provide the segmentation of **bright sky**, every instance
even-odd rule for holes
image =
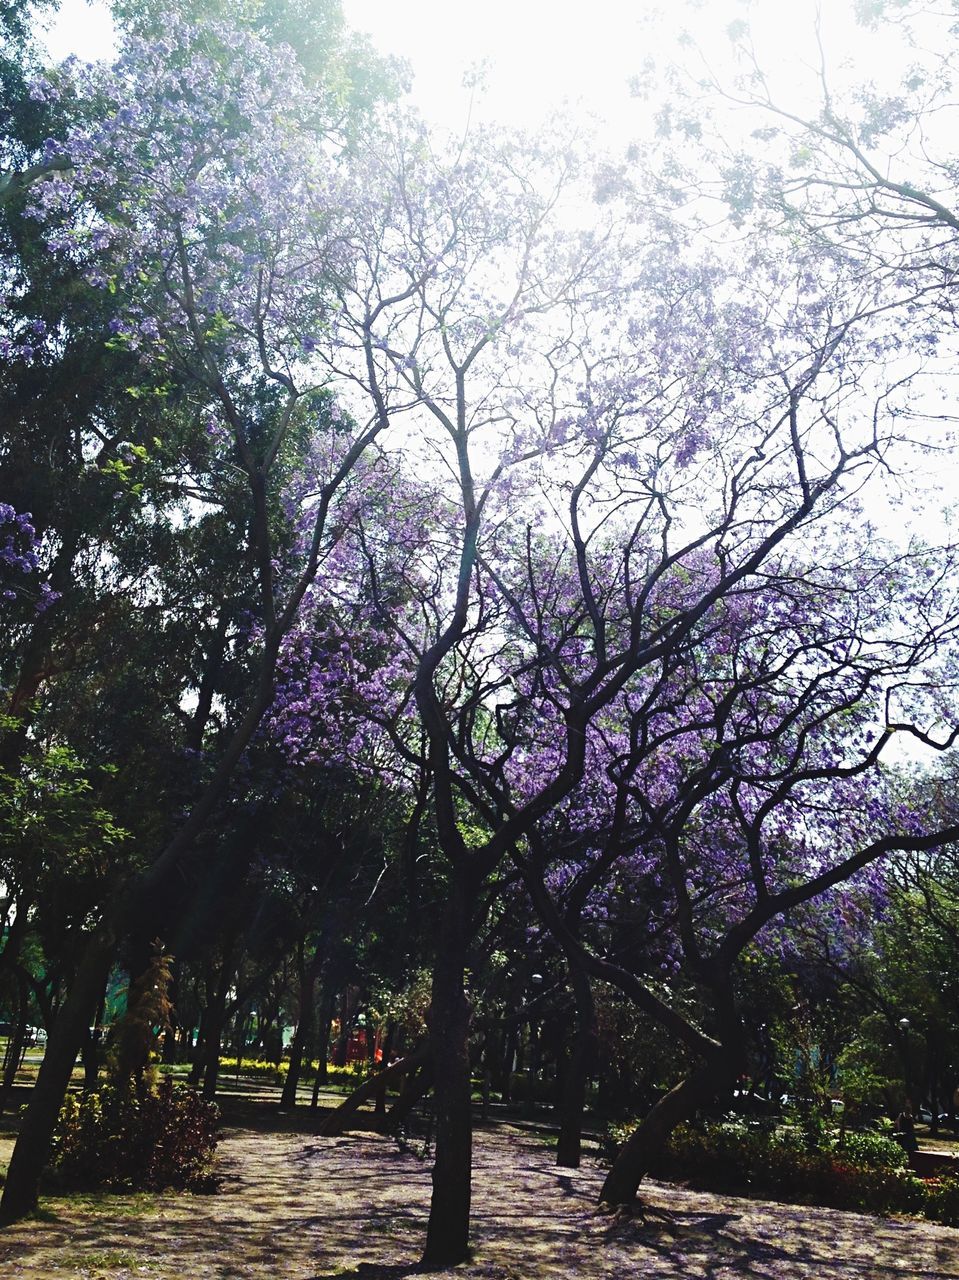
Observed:
[[[867,35],[852,19],[853,0],[804,0],[487,0],[471,5],[448,0],[341,0],[348,24],[357,31],[368,33],[379,52],[405,58],[413,72],[413,99],[428,120],[460,133],[467,122],[471,95],[463,86],[464,76],[485,65],[483,94],[472,103],[472,118],[490,118],[532,129],[560,111],[592,120],[600,145],[615,152],[646,132],[649,112],[630,92],[629,81],[649,58],[681,57],[685,66],[693,61],[690,47],[680,51],[676,40],[685,28],[694,46],[728,85],[733,73],[726,27],[738,18],[747,20],[763,65],[780,101],[804,112],[818,104],[816,14],[818,6],[831,83],[839,95],[852,84],[898,79],[903,51],[894,30]],[[64,0],[46,35],[49,49],[56,60],[72,53],[86,59],[109,57],[113,46],[112,26],[105,3]],[[877,519],[886,528],[898,519],[889,511]],[[933,497],[927,517],[940,505]]]
[[[349,26],[369,34],[378,50],[407,59],[414,72],[413,97],[429,120],[461,130],[469,108],[469,94],[461,87],[465,73],[486,64],[485,93],[472,112],[533,128],[560,109],[592,116],[613,146],[643,131],[643,109],[630,95],[628,83],[649,56],[669,56],[684,28],[715,67],[728,68],[727,25],[746,17],[779,90],[803,94],[802,86],[813,87],[816,0],[672,0],[486,0],[474,6],[443,0],[341,0]],[[835,75],[841,77],[843,62],[854,79],[876,72],[896,51],[894,42],[864,35],[851,19],[852,0],[826,0],[823,17],[824,39]],[[56,59],[74,53],[85,59],[109,56],[113,30],[105,4],[83,0],[65,0],[50,26],[47,43]]]
[[[563,105],[601,117],[615,134],[635,130],[639,109],[627,86],[651,54],[660,57],[677,51],[677,37],[685,31],[714,66],[729,66],[727,28],[732,21],[745,18],[778,84],[787,91],[812,84],[811,67],[817,57],[815,30],[817,8],[822,8],[824,37],[836,75],[851,53],[859,52],[857,78],[895,54],[895,45],[882,49],[883,37],[866,37],[853,21],[851,0],[738,0],[529,0],[487,0],[476,6],[434,0],[342,0],[347,20],[355,29],[369,33],[379,49],[404,56],[415,69],[414,94],[427,116],[455,126],[457,114],[465,114],[465,99],[460,87],[464,73],[474,64],[488,63],[487,113],[531,127]]]

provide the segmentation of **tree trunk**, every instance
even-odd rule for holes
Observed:
[[[70,992],[51,1027],[45,1053],[7,1173],[0,1210],[0,1220],[12,1221],[32,1211],[36,1206],[40,1176],[46,1164],[59,1114],[83,1037],[97,1011],[99,1000],[109,972],[114,950],[112,936],[95,936],[88,944]]]
[[[531,1119],[535,1114],[541,1054],[540,1025],[535,1019],[528,1022],[527,1033],[527,1054],[525,1078],[525,1085],[526,1095],[524,1101],[523,1112],[524,1118]]]
[[[313,1029],[316,982],[323,962],[325,948],[318,944],[308,965],[300,976],[299,1005],[299,1017],[291,1045],[289,1066],[281,1097],[281,1106],[292,1108],[296,1106],[297,1089],[302,1068],[304,1049],[311,1038]]]
[[[327,1136],[335,1135],[341,1132],[349,1118],[357,1112],[362,1104],[370,1098],[375,1096],[378,1090],[388,1081],[399,1078],[409,1072],[414,1071],[427,1061],[429,1049],[423,1048],[387,1068],[379,1075],[367,1080],[350,1094],[334,1111],[329,1114],[317,1132]]]
[[[560,1106],[560,1129],[557,1150],[557,1165],[566,1168],[579,1168],[582,1151],[582,1128],[587,1086],[595,1065],[598,1033],[595,1005],[589,979],[580,966],[570,960],[570,980],[576,1003],[577,1018],[575,1038],[563,1082]]]
[[[105,1006],[106,992],[105,988],[101,993],[94,1022],[86,1031],[86,1035],[81,1050],[81,1056],[84,1072],[84,1092],[95,1092],[99,1082],[99,1072],[101,1057],[102,1028]]]
[[[330,1033],[335,1007],[335,992],[326,980],[320,1005],[320,1016],[316,1039],[317,1069],[312,1106],[316,1107],[320,1085],[328,1080],[328,1068]]]
[[[351,989],[346,987],[341,996],[340,1005],[339,1030],[332,1057],[333,1066],[343,1067],[347,1065],[348,1045],[352,1012]]]
[[[432,1182],[433,1187],[426,1245],[421,1265],[428,1270],[439,1270],[459,1264],[468,1258],[472,1152],[469,1035],[470,1010],[464,982],[470,926],[467,894],[461,878],[454,884],[445,910],[434,967],[429,1018],[430,1051],[434,1077],[434,1106],[436,1142]]]
[[[388,1023],[385,1038],[383,1044],[381,1061],[384,1068],[389,1066],[392,1053],[392,1047],[395,1031],[395,1024],[391,1019]],[[381,1084],[375,1096],[374,1114],[381,1117],[386,1115],[386,1083],[380,1075]]]
[[[202,1095],[204,1099],[211,1100],[215,1099],[219,1071],[222,1033],[226,1022],[226,1005],[228,992],[234,972],[233,953],[235,940],[231,937],[226,945],[215,990],[205,1012],[204,1022],[205,1028],[203,1052],[203,1078]]]
[[[718,1052],[705,1064],[677,1085],[658,1101],[620,1149],[600,1192],[599,1201],[614,1206],[630,1206],[634,1203],[640,1182],[661,1152],[674,1128],[693,1114],[699,1108],[732,1086],[735,1079],[738,1056],[727,1050]]]
[[[511,1024],[506,1032],[503,1058],[502,1062],[501,1101],[505,1104],[509,1104],[512,1100],[513,1073],[518,1046],[519,1032],[518,1026]]]
[[[204,1048],[204,1059],[202,1097],[207,1100],[213,1100],[216,1095],[220,1063],[221,1040],[225,1017],[226,989],[222,986],[216,994],[214,1007],[209,1011]]]
[[[427,1062],[418,1070],[411,1071],[404,1080],[399,1096],[387,1115],[384,1127],[387,1132],[395,1133],[400,1129],[415,1107],[428,1092],[432,1084],[432,1072],[430,1064]]]
[[[17,1010],[13,1034],[8,1041],[3,1067],[3,1080],[0,1086],[0,1115],[4,1112],[15,1084],[16,1074],[25,1052],[28,1009],[27,984],[22,975],[17,973]]]
[[[188,1079],[189,1085],[195,1089],[199,1086],[202,1078],[205,1060],[205,1031],[207,1019],[207,1007],[205,1004],[200,1012],[199,1024],[196,1039],[193,1045],[191,1068]]]

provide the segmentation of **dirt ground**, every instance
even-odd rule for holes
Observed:
[[[361,1132],[330,1139],[308,1134],[234,1128],[225,1132],[219,1161],[224,1183],[217,1195],[138,1195],[46,1200],[42,1217],[0,1231],[0,1278],[12,1280],[395,1280],[412,1274],[422,1245],[430,1185],[429,1164],[390,1140]],[[959,1276],[959,1232],[930,1224],[697,1193],[661,1184],[649,1184],[647,1201],[659,1214],[619,1221],[596,1212],[594,1203],[602,1173],[590,1160],[580,1171],[557,1170],[550,1150],[538,1137],[503,1126],[478,1132],[474,1189],[474,1261],[442,1275],[463,1280],[627,1280],[887,1280],[943,1280]]]

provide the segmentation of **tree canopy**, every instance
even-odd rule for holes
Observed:
[[[208,1097],[215,1093],[224,1038],[296,1025],[285,1102],[338,1013],[343,1048],[362,1010],[372,1062],[374,1020],[433,1094],[437,1152],[424,1262],[437,1268],[464,1260],[469,1245],[471,1081],[478,1064],[509,1093],[518,1025],[527,1027],[530,1085],[545,1052],[563,1078],[562,1162],[578,1162],[581,1108],[599,1056],[609,1084],[622,1037],[668,1035],[676,1048],[638,1090],[649,1107],[608,1174],[603,1200],[627,1206],[675,1125],[731,1088],[792,1031],[786,1001],[802,973],[860,1019],[858,1038],[818,1027],[850,1081],[897,1079],[869,1039],[869,1020],[908,1004],[927,1038],[933,1092],[959,1067],[941,1003],[954,980],[957,549],[945,520],[900,530],[885,520],[894,503],[922,505],[917,459],[947,457],[953,337],[954,160],[922,143],[952,88],[951,54],[926,55],[897,98],[836,100],[823,62],[820,113],[802,117],[780,103],[740,28],[741,82],[680,78],[655,147],[604,157],[565,120],[537,138],[486,126],[445,138],[400,101],[401,72],[350,38],[335,3],[117,4],[120,45],[113,62],[45,66],[19,6],[4,19],[0,264],[8,306],[0,323],[0,680],[0,873],[5,911],[0,980],[21,1017],[39,1007],[51,1036],[3,1192],[7,1217],[30,1210],[78,1050],[97,1068],[96,1026],[111,971],[124,971],[135,1010],[162,956],[162,1029],[174,1052],[181,1032]],[[716,134],[730,100],[763,121],[746,152]],[[930,981],[900,984],[910,936]],[[932,17],[900,4],[894,18],[922,34]],[[910,1086],[918,1068],[907,1037],[900,1064]]]

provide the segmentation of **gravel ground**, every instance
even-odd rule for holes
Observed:
[[[0,1230],[0,1276],[5,1280],[331,1280],[395,1280],[413,1274],[423,1240],[430,1185],[428,1164],[389,1140],[361,1132],[335,1138],[234,1128],[224,1133],[219,1163],[224,1182],[218,1195],[105,1196],[46,1200],[43,1217]],[[591,1162],[576,1172],[555,1168],[551,1151],[531,1135],[501,1126],[477,1133],[474,1187],[474,1261],[440,1275],[464,1280],[627,1280],[942,1280],[959,1277],[959,1231],[910,1220],[885,1220],[844,1212],[711,1195],[653,1183],[647,1189],[648,1217],[617,1219],[596,1212],[594,1204],[602,1174]]]

